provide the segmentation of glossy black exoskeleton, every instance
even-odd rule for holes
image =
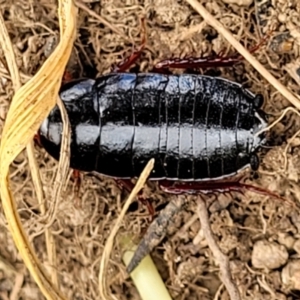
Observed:
[[[72,82],[62,87],[60,96],[66,107],[72,130],[71,155],[70,167],[81,171],[95,171],[116,178],[128,179],[139,176],[149,159],[155,158],[155,166],[150,176],[152,180],[192,181],[215,180],[231,176],[249,165],[256,170],[258,166],[258,160],[255,151],[264,142],[264,137],[254,135],[267,125],[260,110],[263,100],[260,95],[255,96],[236,83],[225,79],[198,75],[175,75],[116,73],[106,75],[94,80],[89,79]],[[55,108],[41,126],[40,137],[42,145],[54,158],[58,159],[61,144],[62,122],[59,109]]]

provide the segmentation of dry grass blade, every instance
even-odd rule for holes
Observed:
[[[55,213],[57,209],[58,199],[60,195],[63,185],[66,180],[69,168],[70,158],[70,142],[71,138],[70,133],[70,125],[66,110],[61,99],[58,96],[58,107],[59,107],[63,123],[62,142],[60,153],[60,158],[58,168],[54,182],[52,198],[53,207],[49,208],[49,219],[46,226],[50,227],[54,221]]]
[[[35,253],[29,242],[20,220],[12,194],[9,187],[9,166],[20,152],[27,146],[37,131],[41,123],[47,116],[56,103],[57,94],[61,84],[61,80],[64,70],[69,58],[75,37],[75,24],[76,10],[73,4],[72,0],[61,0],[59,3],[59,14],[61,33],[62,37],[58,46],[42,67],[37,74],[22,87],[18,89],[18,83],[19,79],[15,81],[15,89],[17,89],[8,112],[3,130],[0,151],[1,179],[1,195],[4,212],[8,222],[8,226],[17,247],[28,269],[43,293],[47,299],[64,299],[59,290],[54,286],[37,258]],[[13,53],[9,46],[6,36],[2,21],[2,36],[1,34],[3,50]],[[18,78],[18,71],[13,69],[11,71],[12,78]],[[7,61],[9,66],[11,61]]]
[[[53,191],[51,198],[51,203],[53,204],[49,210],[50,219],[45,227],[46,243],[48,258],[50,266],[57,266],[56,253],[56,246],[54,238],[49,228],[53,223],[57,207],[58,199],[60,195],[63,185],[66,179],[69,168],[70,139],[70,125],[67,116],[66,110],[59,96],[58,98],[57,103],[61,113],[63,123],[62,142],[60,154],[60,158],[58,168],[54,182]],[[52,267],[51,272],[51,278],[54,285],[59,289],[59,284],[56,269]],[[43,204],[44,210],[46,205]],[[42,214],[45,215],[46,211]]]
[[[136,184],[131,193],[126,201],[118,218],[106,242],[101,259],[99,274],[99,291],[102,299],[116,299],[114,296],[110,297],[107,292],[105,276],[103,276],[109,272],[106,272],[109,258],[115,236],[128,209],[131,203],[136,196],[143,187],[146,181],[154,166],[154,159],[151,159],[146,166],[140,176]]]
[[[18,90],[21,86],[20,74],[19,74],[17,66],[15,59],[12,45],[9,36],[8,32],[6,28],[4,20],[2,15],[1,13],[0,24],[0,31],[1,29],[0,36],[1,46],[5,55],[6,59],[6,64],[9,68],[10,74],[13,80],[12,81],[14,89],[14,90]]]
[[[251,55],[249,51],[242,46],[225,27],[210,14],[200,3],[195,0],[186,0],[204,19],[205,21],[213,27],[233,46],[252,66],[276,89],[292,104],[298,109],[300,109],[300,103],[299,99],[295,96],[282,84],[264,68],[262,64],[261,64]]]

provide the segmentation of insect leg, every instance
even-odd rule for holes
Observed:
[[[72,175],[73,181],[74,179],[75,187],[75,205],[76,207],[80,207],[80,200],[79,195],[81,184],[81,174],[79,170],[75,170],[74,168]]]
[[[165,237],[167,229],[174,216],[181,210],[182,210],[186,202],[186,197],[179,196],[172,199],[165,208],[161,211],[156,219],[149,226],[147,231],[140,242],[136,250],[132,259],[127,267],[127,271],[129,274],[135,269],[145,256],[147,256],[161,241]]]
[[[159,62],[155,65],[155,69],[175,68],[184,69],[202,68],[217,67],[222,67],[231,66],[243,60],[243,56],[235,54],[227,57],[223,56],[223,50],[216,56],[211,56],[204,58],[198,57],[194,57],[180,58],[178,57],[170,59],[166,59]],[[271,34],[268,34],[256,45],[248,50],[251,53],[253,53],[259,49],[260,47],[266,40]]]
[[[141,191],[137,196],[138,199],[144,206],[145,204],[148,210],[148,211],[152,218],[153,219],[155,212],[155,211],[152,204],[149,200],[144,198]],[[119,186],[119,187],[124,188],[128,192],[130,193],[133,189],[135,185],[130,181],[132,180],[120,179],[115,179],[115,180]]]
[[[63,75],[62,82],[64,84],[65,84],[73,80],[74,79],[70,71],[66,70],[65,71]]]
[[[118,64],[112,68],[112,72],[123,72],[129,69],[136,61],[140,56],[144,49],[146,44],[146,28],[145,21],[144,17],[141,21],[143,30],[144,31],[141,45],[137,50],[133,51],[131,55],[122,62]]]
[[[40,147],[42,147],[42,145],[40,137],[40,132],[39,131],[35,134],[33,139],[36,144]]]
[[[289,200],[285,199],[277,194],[269,190],[252,185],[243,183],[239,180],[234,181],[210,181],[202,182],[184,183],[180,183],[166,186],[163,184],[160,185],[163,190],[167,193],[179,195],[182,194],[197,194],[201,193],[204,194],[208,194],[216,192],[234,192],[232,191],[243,193],[244,189],[250,191],[263,195],[273,197],[273,198],[287,202],[295,208],[295,203]]]

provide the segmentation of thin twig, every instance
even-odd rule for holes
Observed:
[[[229,258],[225,255],[223,253],[219,247],[215,239],[209,223],[209,218],[205,202],[203,198],[199,194],[197,201],[198,206],[197,207],[197,211],[200,221],[202,230],[207,242],[209,247],[214,255],[216,261],[219,265],[221,274],[220,275],[221,279],[225,286],[230,296],[231,300],[242,300],[238,289],[232,278],[229,262]]]
[[[63,122],[63,129],[61,139],[61,143],[60,156],[58,168],[55,178],[53,188],[52,196],[52,200],[53,206],[49,208],[49,211],[47,223],[44,227],[50,227],[53,223],[55,219],[56,214],[59,201],[59,197],[62,191],[63,185],[66,181],[67,176],[69,168],[70,160],[70,143],[71,139],[70,132],[71,130],[70,126],[70,122],[68,118],[66,109],[62,101],[58,95],[57,104],[60,110],[61,117]]]
[[[109,295],[107,290],[106,283],[105,278],[106,280],[106,274],[108,274],[107,268],[108,262],[113,245],[114,239],[121,225],[123,219],[131,203],[136,196],[143,187],[146,181],[154,166],[154,159],[152,158],[147,164],[140,176],[135,186],[130,194],[127,199],[118,218],[115,223],[105,244],[100,264],[100,268],[98,278],[99,288],[99,292],[102,299],[117,299],[113,294]]]
[[[15,282],[15,283],[12,290],[10,294],[10,300],[15,300],[20,299],[21,290],[24,282],[24,275],[23,273],[19,273],[16,275]]]

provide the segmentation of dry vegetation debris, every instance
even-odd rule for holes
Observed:
[[[78,1],[79,6],[78,35],[69,69],[77,76],[95,77],[110,71],[111,67],[131,52],[133,46],[139,46],[141,39],[140,16],[146,14],[148,44],[139,63],[133,70],[148,71],[160,60],[171,56],[197,55],[206,56],[224,51],[231,54],[235,52],[223,38],[211,27],[184,1],[163,0],[159,1]],[[210,206],[210,225],[220,247],[229,259],[233,278],[242,293],[242,299],[299,299],[299,251],[300,215],[285,203],[246,192],[245,196],[235,194],[234,197],[219,195],[206,199]],[[58,270],[61,289],[69,299],[97,299],[99,263],[106,240],[116,219],[120,213],[125,194],[121,192],[113,180],[94,174],[84,174],[79,206],[75,205],[74,183],[69,180],[58,208],[52,228],[57,245],[57,266],[49,266],[43,233],[43,225],[37,213],[37,203],[30,177],[26,156],[21,154],[11,168],[12,188],[22,220],[38,255],[50,271],[53,267]],[[240,1],[227,5],[228,1],[205,1],[205,7],[247,47],[257,44],[263,35],[272,27],[272,36],[255,56],[281,83],[299,95],[299,84],[300,8],[299,1]],[[220,269],[211,253],[195,211],[196,204],[192,200],[189,206],[175,217],[164,240],[153,252],[153,257],[173,299],[228,299],[228,295],[219,278]],[[39,1],[11,0],[1,2],[0,7],[13,43],[20,71],[24,82],[38,70],[45,60],[58,33],[56,1],[43,0]],[[299,116],[289,112],[283,120],[271,129],[272,148],[261,153],[261,167],[253,182],[278,193],[296,202],[300,199],[299,179],[300,161],[298,130],[300,125]],[[32,278],[24,268],[6,227],[5,215],[0,212],[0,299],[43,299]],[[242,83],[253,91],[263,93],[265,100],[264,110],[271,115],[271,120],[290,104],[247,63],[242,63],[231,68],[218,70],[204,70],[209,74],[217,74]],[[111,257],[108,272],[109,286],[118,299],[138,299],[138,295],[121,262],[119,245],[115,243]],[[149,224],[149,216],[146,208],[139,203],[133,203],[118,233],[122,236],[130,232],[140,237]],[[1,130],[13,91],[2,55],[1,56],[0,76],[0,126]],[[46,187],[53,179],[57,164],[38,146],[36,150],[47,196],[52,192]],[[171,199],[152,183],[145,188],[145,194],[152,199],[157,211]]]

